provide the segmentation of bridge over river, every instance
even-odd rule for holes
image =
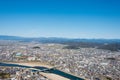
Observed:
[[[4,66],[13,67],[19,67],[32,69],[32,70],[41,72],[42,74],[49,78],[51,78],[51,80],[85,80],[83,79],[78,77],[64,72],[59,70],[54,67],[50,67],[38,66],[33,65],[35,66],[30,65],[32,66],[28,65],[22,65],[18,63],[12,63],[0,62],[0,66]],[[56,76],[57,79],[55,79]],[[52,75],[51,76],[51,74],[52,74]]]

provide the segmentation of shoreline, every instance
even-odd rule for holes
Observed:
[[[37,62],[29,61],[27,62],[8,62],[6,63],[16,64],[28,66],[34,67],[37,66],[43,66],[47,68],[51,68],[54,67],[47,64],[41,62]]]
[[[48,65],[44,63],[38,62],[5,62],[3,63],[8,63],[21,65],[34,67],[37,66],[42,66],[48,68],[52,68],[53,66]],[[64,77],[56,74],[50,73],[48,73],[40,72],[40,74],[46,77],[51,80],[71,80],[69,79]]]

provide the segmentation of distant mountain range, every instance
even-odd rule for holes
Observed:
[[[25,39],[23,37],[11,36],[4,35],[0,35],[0,40],[20,40]]]
[[[0,36],[0,40],[12,40],[23,41],[28,42],[32,41],[36,41],[44,43],[59,43],[72,42],[91,42],[95,43],[93,42],[97,43],[95,42],[100,43],[111,43],[115,42],[120,43],[120,39],[73,39],[63,38],[51,37],[45,38],[47,37],[32,38],[23,37],[15,36],[1,35]]]
[[[24,37],[12,36],[0,35],[0,40],[13,40],[21,42],[32,42],[33,41],[43,43],[56,43],[68,45],[69,46],[64,47],[64,49],[79,49],[80,47],[87,48],[92,48],[105,49],[113,51],[120,51],[120,39],[73,39],[63,38],[51,37],[47,38],[43,37],[37,38],[28,38]]]

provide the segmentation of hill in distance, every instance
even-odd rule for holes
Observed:
[[[45,43],[43,42],[49,43],[50,42],[55,43],[59,42],[57,43],[62,42],[62,43],[65,42],[93,42],[97,43],[95,42],[100,43],[109,43],[116,42],[120,42],[120,39],[74,39],[70,38],[72,39],[64,38],[51,37],[45,38],[47,37],[43,37],[33,38],[35,37],[31,38],[23,37],[15,36],[1,35],[0,36],[0,40],[12,40],[25,41],[37,41],[41,42]]]
[[[44,38],[46,37],[34,38],[30,38],[24,37],[12,36],[0,35],[0,40],[13,40],[23,42],[32,42],[33,41],[43,43],[56,43],[68,45],[67,47],[64,47],[64,49],[79,49],[80,47],[87,48],[92,48],[105,49],[113,51],[120,51],[120,39],[74,39],[62,38],[52,37]]]

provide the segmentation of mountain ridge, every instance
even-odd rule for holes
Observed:
[[[34,41],[47,42],[99,42],[97,43],[101,42],[105,42],[103,43],[108,42],[120,42],[120,39],[101,39],[103,38],[99,39],[92,39],[78,38],[67,38],[53,37],[34,37],[36,38],[32,37],[26,37],[14,36],[4,35],[0,35],[0,40],[16,40],[20,41],[18,40],[22,41],[20,40],[25,41]]]

